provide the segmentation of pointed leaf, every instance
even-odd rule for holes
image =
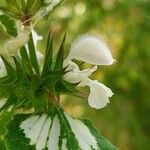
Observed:
[[[22,60],[22,63],[25,68],[25,71],[26,69],[29,74],[33,74],[32,67],[31,69],[31,64],[29,59],[27,51],[25,47],[22,47],[20,51]]]
[[[61,80],[63,75],[64,75],[65,71],[65,68],[61,69],[52,71],[49,71],[47,75],[45,75],[42,79],[43,83],[47,84],[45,85],[54,86],[55,85],[57,81]]]
[[[60,47],[58,51],[57,57],[56,60],[54,69],[59,69],[63,68],[64,52],[64,43],[66,38],[66,34],[65,34]]]
[[[28,116],[24,115],[19,115],[15,117],[14,120],[10,121],[8,125],[7,126],[7,136],[5,137],[5,141],[6,149],[11,150],[35,150],[34,147],[35,146],[30,146],[29,144],[30,140],[26,138],[25,138],[24,134],[20,128],[18,128],[20,124],[20,122],[26,118]]]
[[[34,45],[32,33],[31,32],[28,44],[29,51],[30,57],[30,61],[36,73],[39,74],[39,68],[36,54],[36,50]]]
[[[16,69],[17,82],[21,80],[21,78],[22,80],[25,74],[24,69],[23,71],[23,67],[16,57],[13,57],[15,63]]]
[[[51,38],[50,36],[50,32],[48,35],[46,47],[45,54],[44,64],[43,67],[42,76],[46,74],[50,69],[51,71],[52,66],[52,62],[53,52],[53,40],[54,34]]]

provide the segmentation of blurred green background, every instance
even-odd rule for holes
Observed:
[[[150,79],[150,51],[149,47],[150,43],[150,1],[146,0],[65,0],[50,16],[47,20],[39,22],[36,28],[39,34],[46,35],[49,27],[54,31],[58,31],[56,35],[56,46],[64,32],[67,32],[67,48],[69,48],[69,43],[73,41],[78,36],[84,34],[92,34],[105,40],[108,44],[117,62],[111,66],[100,66],[98,71],[91,78],[97,79],[112,89],[115,94],[111,99],[111,103],[105,108],[100,110],[96,110],[89,107],[87,102],[76,97],[68,96],[62,96],[62,105],[67,111],[75,117],[90,118],[95,123],[97,127],[104,135],[107,138],[115,145],[124,150],[150,150]],[[42,51],[44,44],[40,43],[38,48]]]

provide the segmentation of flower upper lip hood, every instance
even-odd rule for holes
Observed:
[[[68,56],[68,59],[73,60],[71,59],[75,59],[83,61],[91,64],[98,65],[109,65],[113,64],[115,60],[113,58],[110,51],[104,42],[100,40],[97,38],[90,36],[84,36],[82,37],[81,37],[76,40],[73,43],[71,47],[70,52]]]
[[[110,65],[114,63],[115,59],[113,59],[112,55],[106,44],[97,38],[96,38],[92,36],[85,36],[78,38],[72,45],[68,56],[64,61],[63,66],[68,68],[66,69],[67,73],[63,76],[63,79],[71,83],[79,83],[78,86],[79,87],[89,86],[90,92],[88,98],[89,105],[94,108],[99,109],[104,107],[109,103],[109,99],[113,94],[113,92],[107,87],[103,84],[95,80],[93,82],[89,77],[93,72],[97,70],[97,66],[93,67],[92,69],[90,68],[82,70],[80,70],[78,65],[72,61],[72,59],[76,59],[90,64],[99,65]]]

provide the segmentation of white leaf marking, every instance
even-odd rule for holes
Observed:
[[[48,136],[51,123],[52,122],[50,117],[48,117],[48,118],[43,126],[43,127],[40,134],[38,138],[38,140],[36,144],[36,150],[43,150],[45,148],[47,141]]]
[[[90,132],[88,128],[84,123],[79,120],[75,119],[72,119],[69,115],[65,114],[68,121],[74,134],[75,134],[76,139],[77,139],[81,149],[86,150],[91,150],[91,145],[94,149],[98,149],[98,147],[97,142],[95,138]]]
[[[50,131],[49,138],[47,145],[48,146],[48,150],[58,150],[59,149],[58,145],[60,133],[60,124],[57,116],[56,115],[53,121],[52,127]]]

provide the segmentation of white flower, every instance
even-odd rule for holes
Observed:
[[[69,55],[68,54],[68,59],[72,60],[73,59],[77,59],[91,64],[100,65],[111,65],[114,61],[114,60],[109,49],[108,48],[105,43],[98,39],[94,37],[89,36],[85,37],[83,36],[78,39],[72,44]]]
[[[98,65],[111,65],[114,61],[110,51],[104,43],[98,39],[94,37],[82,37],[77,40],[73,44],[71,47],[68,57],[64,60],[63,66],[68,68],[66,70],[67,72],[63,77],[64,80],[69,82],[72,83],[79,83],[78,86],[79,87],[89,86],[90,92],[88,97],[88,101],[90,106],[95,108],[98,109],[105,107],[109,101],[109,96],[110,98],[113,94],[113,92],[109,88],[95,80],[93,81],[89,79],[89,77],[93,72],[97,70],[97,66],[93,67],[92,69],[90,68],[82,70],[80,70],[77,64],[73,62],[72,63],[72,59],[75,59],[83,61],[91,64]]]

